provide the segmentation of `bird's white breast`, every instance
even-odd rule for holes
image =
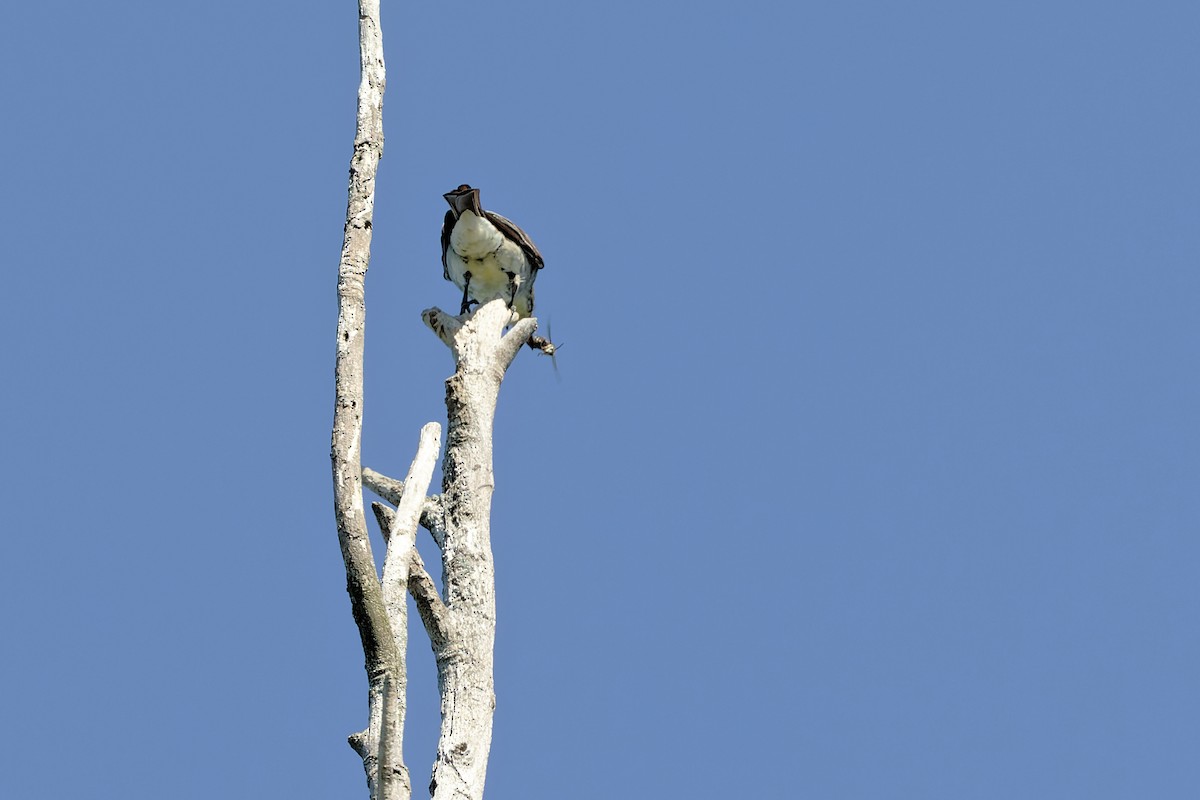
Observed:
[[[450,239],[451,246],[456,253],[466,259],[480,259],[497,250],[505,239],[497,228],[487,219],[477,216],[471,210],[462,213],[452,231]]]
[[[521,248],[507,238],[489,221],[465,210],[460,216],[451,232],[449,249],[446,255],[447,272],[452,281],[461,288],[466,283],[465,272],[470,271],[470,297],[483,303],[498,296],[511,300],[512,284],[508,273],[515,274],[517,287],[528,279],[530,266]]]

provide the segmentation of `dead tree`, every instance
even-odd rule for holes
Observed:
[[[339,264],[335,399],[331,453],[338,538],[345,565],[352,612],[362,640],[368,684],[368,726],[348,739],[363,761],[371,800],[409,800],[412,785],[402,757],[407,680],[407,593],[413,597],[437,663],[443,722],[429,792],[435,800],[476,800],[482,798],[493,720],[494,571],[490,539],[490,513],[493,490],[492,427],[499,389],[506,370],[538,326],[533,317],[515,322],[503,300],[492,301],[468,314],[453,317],[435,308],[422,312],[424,321],[452,351],[456,373],[445,382],[448,423],[441,495],[426,496],[439,449],[441,429],[436,422],[423,426],[413,464],[403,482],[361,466],[366,273],[370,254],[376,169],[383,152],[382,106],[385,78],[378,0],[359,0],[360,66],[356,136],[351,164],[344,241]],[[363,484],[387,502],[372,504],[387,546],[381,578],[373,556],[364,507]],[[442,553],[442,596],[414,547],[418,527],[428,530]]]

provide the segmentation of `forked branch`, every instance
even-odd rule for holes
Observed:
[[[399,505],[404,494],[405,482],[392,478],[367,467],[362,467],[362,480],[364,487],[395,506]],[[440,495],[425,496],[420,515],[420,525],[429,531],[439,545],[441,541],[443,511]]]

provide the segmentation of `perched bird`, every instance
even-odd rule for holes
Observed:
[[[479,189],[464,184],[443,196],[452,209],[446,213],[441,233],[442,254],[444,277],[464,291],[460,313],[466,313],[471,307],[501,296],[521,319],[532,315],[534,304],[534,283],[538,272],[544,265],[542,256],[527,234],[504,216],[481,209]]]

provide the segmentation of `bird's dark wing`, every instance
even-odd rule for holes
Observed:
[[[448,249],[450,245],[451,232],[456,221],[453,211],[447,211],[441,231],[441,240],[443,269],[444,279],[451,280],[448,271],[446,255]]]
[[[484,210],[487,219],[505,236],[516,243],[523,250],[533,269],[541,269],[544,265],[544,260],[537,248],[525,232],[515,224],[506,218],[494,212]],[[444,233],[444,239],[449,235]]]

